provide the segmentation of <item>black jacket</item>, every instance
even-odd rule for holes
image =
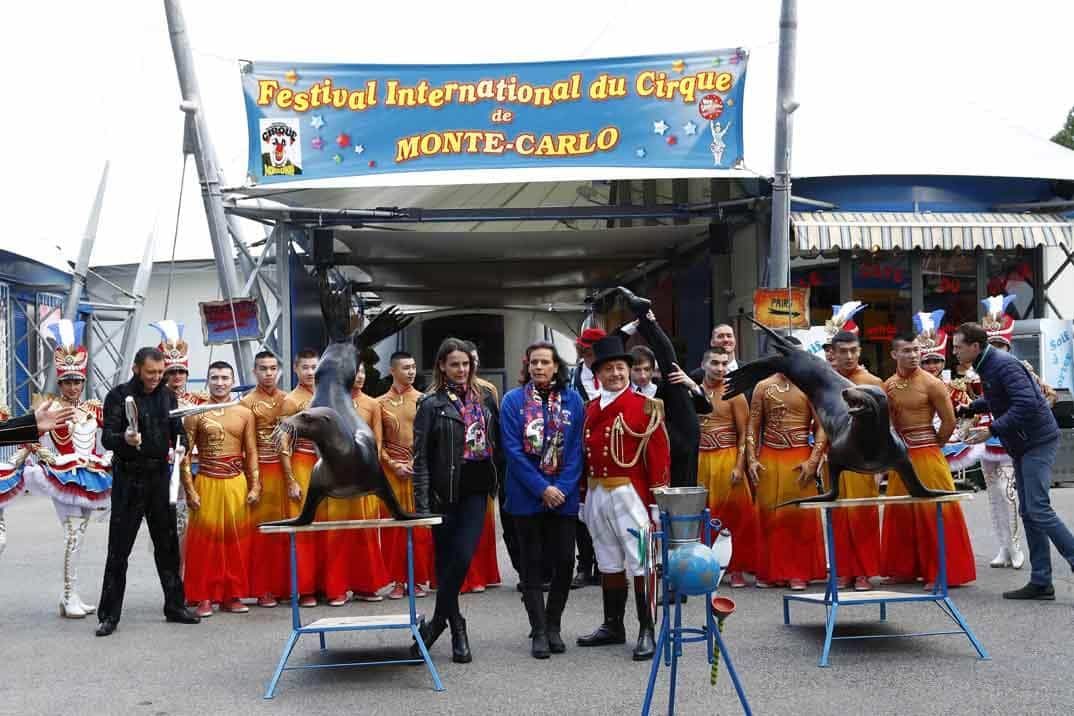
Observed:
[[[414,427],[413,464],[413,484],[416,512],[422,513],[437,510],[443,505],[455,504],[459,500],[464,441],[464,423],[459,411],[442,390],[423,397],[418,403]],[[499,412],[494,399],[486,391],[481,391],[487,429],[487,438],[498,475],[503,460],[498,432]],[[497,490],[494,484],[492,494]]]
[[[152,393],[146,393],[139,377],[133,377],[130,381],[116,386],[107,394],[103,409],[102,444],[105,448],[113,451],[116,459],[123,461],[137,461],[147,459],[167,460],[169,449],[175,447],[177,435],[181,437],[183,446],[188,443],[181,419],[169,417],[169,411],[178,408],[176,395],[165,386],[163,380]],[[128,427],[124,402],[127,396],[133,396],[138,409],[139,430],[142,440],[140,449],[128,445],[123,437]]]
[[[31,412],[25,415],[5,421],[0,421],[0,445],[12,445],[37,442],[38,434],[35,415]]]
[[[990,424],[991,431],[1000,441],[1011,456],[1016,457],[1023,455],[1030,449],[1056,439],[1059,434],[1057,422],[1036,381],[1023,364],[1012,355],[988,345],[975,362],[974,367],[982,381],[983,397],[975,400],[969,407],[974,413],[991,412],[993,418]]]

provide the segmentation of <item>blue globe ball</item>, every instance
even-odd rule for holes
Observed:
[[[712,550],[700,543],[691,543],[675,547],[669,553],[668,562],[666,566],[669,582],[672,589],[680,594],[699,595],[717,590],[721,569]]]

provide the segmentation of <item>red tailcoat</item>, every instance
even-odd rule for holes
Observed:
[[[628,389],[602,410],[598,398],[587,403],[584,433],[585,475],[590,479],[625,477],[629,479],[645,506],[654,502],[650,490],[668,484],[670,459],[669,442],[664,422],[662,401],[646,397]],[[655,416],[659,422],[639,456],[639,447],[643,439],[630,434],[645,434]],[[615,427],[619,415],[630,432]],[[623,467],[633,461],[633,467]]]

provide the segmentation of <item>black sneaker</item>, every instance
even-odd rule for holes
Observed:
[[[1050,600],[1054,601],[1055,597],[1054,587],[1051,585],[1038,585],[1030,582],[1020,589],[1004,592],[1002,596],[1006,599],[1017,600]]]

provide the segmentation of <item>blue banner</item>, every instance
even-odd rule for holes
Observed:
[[[245,62],[241,71],[249,128],[249,181],[260,183],[409,171],[567,166],[720,169],[736,167],[742,163],[742,103],[748,53],[740,48],[693,54],[577,61],[491,65],[346,65]]]

